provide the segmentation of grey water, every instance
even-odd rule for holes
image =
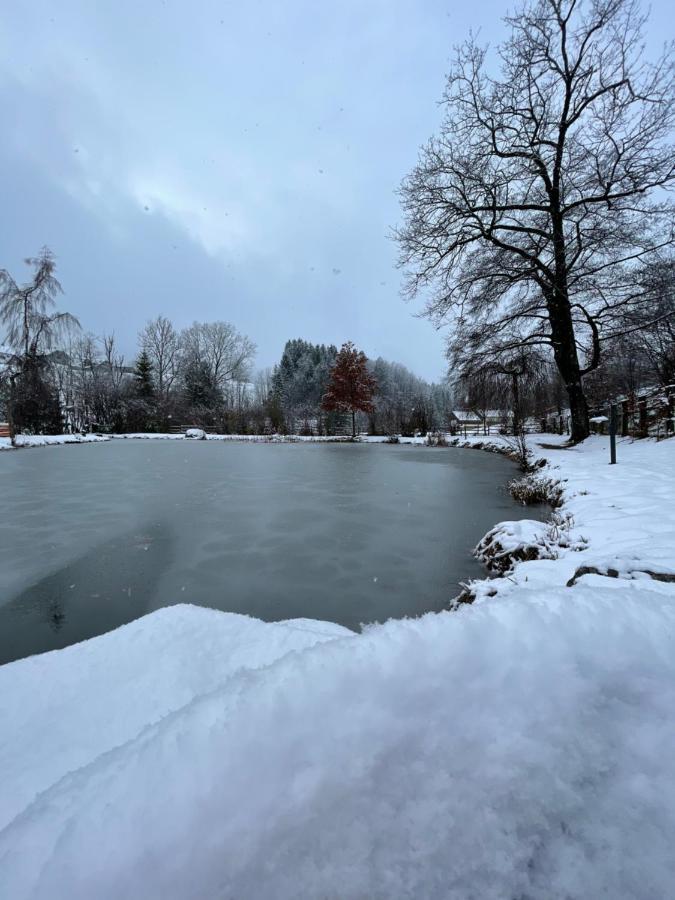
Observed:
[[[398,445],[319,443],[291,444],[167,441],[109,441],[0,453],[0,664],[36,653],[59,648],[107,631],[161,607],[183,602],[251,615],[269,621],[301,617],[334,621],[357,631],[361,624],[444,609],[459,591],[459,582],[486,574],[470,553],[475,543],[499,520],[539,516],[515,504],[504,487],[517,469],[504,457],[469,450]]]

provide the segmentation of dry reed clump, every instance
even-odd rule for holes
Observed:
[[[559,507],[562,503],[563,491],[563,486],[560,481],[534,474],[530,474],[510,482],[508,488],[511,495],[516,501],[525,505],[548,504],[555,508]]]

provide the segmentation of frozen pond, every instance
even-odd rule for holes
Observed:
[[[469,551],[496,521],[534,515],[513,502],[503,487],[516,468],[503,457],[469,450],[366,444],[259,444],[171,441],[114,441],[107,443],[0,453],[1,522],[0,527],[0,663],[72,643],[108,630],[164,605],[188,602],[273,620],[300,617],[332,620],[358,630],[359,624],[442,609],[458,592],[458,581],[483,574]]]

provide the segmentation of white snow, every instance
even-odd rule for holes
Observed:
[[[82,435],[80,434],[65,434],[61,435],[16,435],[15,444],[16,448],[37,447],[76,443],[89,443],[105,441],[107,438],[99,435],[91,434]],[[0,450],[4,450],[13,449],[10,438],[0,438]]]
[[[185,438],[187,439],[206,440],[206,433],[203,429],[199,428],[188,428],[185,433]]]
[[[323,622],[269,623],[191,607],[172,607],[81,645],[0,667],[0,811],[0,897],[54,900],[104,898],[450,898],[461,900],[665,898],[672,895],[675,863],[675,583],[650,577],[675,574],[675,441],[619,443],[618,466],[608,466],[608,439],[597,437],[574,449],[533,448],[551,462],[541,473],[565,483],[557,558],[516,563],[508,577],[474,584],[480,601],[459,610],[373,626],[359,636]],[[565,587],[582,565],[593,570]]]
[[[226,681],[240,670],[263,667],[288,653],[352,632],[336,624],[303,620],[271,625],[254,618],[186,605],[168,607],[93,640],[0,667],[0,721],[15,740],[0,742],[0,799],[0,830],[41,792],[55,783],[64,775],[83,766],[110,749],[136,736],[144,727]],[[38,685],[39,698],[32,695]]]
[[[563,439],[552,436],[533,435],[529,440],[535,456],[544,456],[550,464],[538,471],[540,475],[562,483],[564,504],[557,535],[557,558],[516,564],[508,579],[472,583],[479,597],[497,595],[504,598],[520,591],[524,585],[546,589],[567,584],[581,567],[594,568],[603,573],[611,572],[622,579],[646,578],[645,590],[658,590],[647,572],[663,578],[675,577],[675,440],[653,441],[617,440],[617,465],[609,465],[609,437],[593,436],[577,447],[555,449],[552,444],[562,444]],[[497,448],[504,439],[491,438],[491,445]],[[461,440],[461,446],[469,446],[477,441]],[[581,575],[578,584],[591,576]],[[675,583],[670,588],[675,599]]]
[[[204,435],[207,440],[220,441],[253,442],[257,443],[346,442],[349,438],[341,435],[327,436],[285,435],[276,434],[268,435],[216,434],[205,433],[202,429],[188,429],[187,433],[157,433],[151,432],[100,434],[89,434],[37,435],[19,435],[16,439],[16,447],[22,448],[77,443],[89,443],[113,440],[177,440],[194,439],[197,432]],[[358,435],[358,441],[370,443],[383,443],[389,439],[385,436]],[[401,438],[400,443],[423,444],[427,440],[422,437],[415,438]],[[0,438],[0,451],[13,449],[10,438]]]
[[[536,520],[522,519],[524,520],[502,522],[487,533],[478,545],[475,552],[477,557],[490,570],[500,571],[511,568],[511,561],[517,553],[524,559],[531,555],[534,558],[551,558],[557,555],[549,536],[549,526],[545,523]]]

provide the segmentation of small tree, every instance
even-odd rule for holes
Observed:
[[[153,400],[155,396],[155,390],[153,380],[153,367],[148,354],[144,348],[139,355],[136,363],[135,372],[136,389],[135,392],[138,398],[148,401]]]
[[[368,370],[367,359],[363,352],[357,350],[351,342],[346,342],[341,348],[337,355],[335,363],[331,371],[329,383],[322,401],[322,408],[326,411],[330,411],[351,413],[352,421],[352,437],[356,437],[355,415],[357,411],[369,413],[374,409],[372,399],[376,389],[376,381]]]

